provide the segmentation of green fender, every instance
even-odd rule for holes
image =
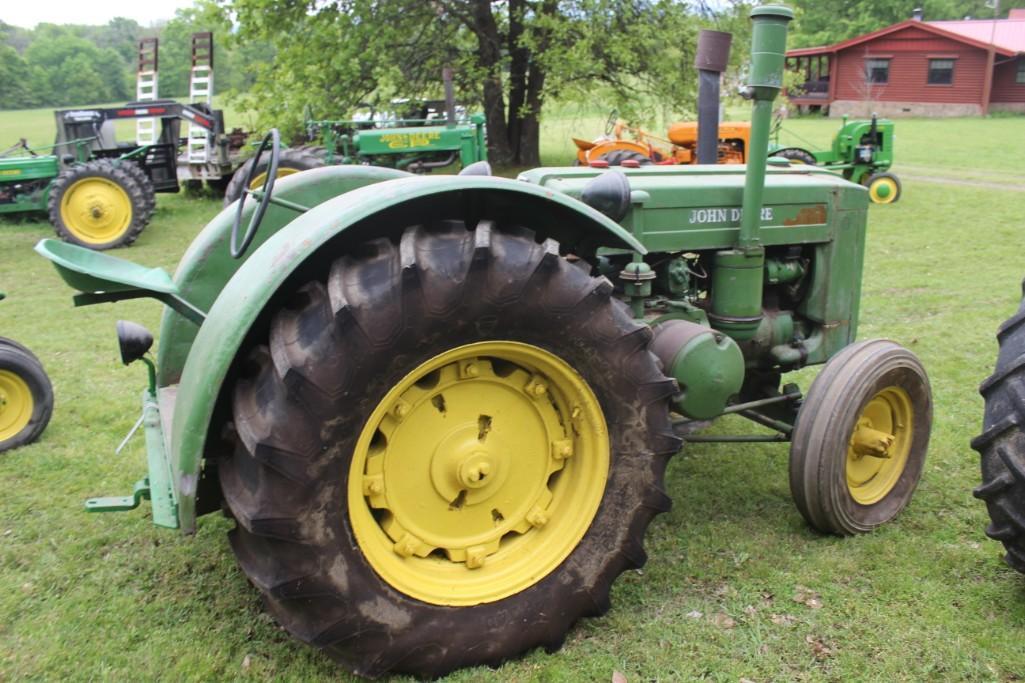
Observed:
[[[333,256],[343,253],[347,246],[380,236],[399,235],[405,226],[434,218],[461,218],[472,221],[493,217],[524,224],[586,256],[602,246],[647,252],[629,232],[602,214],[568,195],[524,182],[485,176],[402,177],[362,187],[319,204],[271,235],[236,271],[213,303],[195,337],[182,371],[174,407],[170,439],[170,456],[182,530],[189,532],[195,530],[197,489],[211,421],[230,368],[249,331],[277,290],[311,257],[327,246]]]

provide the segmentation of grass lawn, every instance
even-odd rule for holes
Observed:
[[[871,207],[859,338],[891,337],[918,353],[932,379],[936,418],[924,478],[910,507],[898,520],[875,533],[847,540],[811,533],[790,501],[784,445],[693,445],[671,461],[667,482],[675,507],[655,521],[647,535],[648,565],[622,576],[613,589],[613,609],[604,617],[580,622],[557,654],[534,652],[495,671],[481,669],[458,671],[450,680],[572,681],[606,680],[619,670],[630,680],[1019,680],[1025,676],[1025,579],[1000,562],[1001,546],[985,537],[986,511],[969,493],[979,480],[977,458],[967,443],[981,428],[982,401],[975,390],[995,362],[994,329],[1017,305],[1025,262],[1020,249],[1025,232],[1025,194],[1010,190],[907,181],[899,204]],[[146,300],[76,309],[53,268],[30,250],[35,241],[53,233],[44,217],[0,218],[0,286],[10,297],[0,304],[0,333],[30,346],[42,359],[54,383],[57,409],[41,441],[0,457],[0,680],[47,679],[237,679],[346,680],[328,659],[293,640],[262,612],[256,592],[248,586],[225,542],[230,523],[215,514],[201,519],[197,535],[188,538],[150,525],[148,505],[126,514],[88,515],[81,506],[88,496],[127,493],[146,468],[141,435],[118,456],[112,451],[136,419],[146,374],[141,366],[123,367],[118,361],[113,321],[124,317],[157,331],[161,306]],[[897,172],[1018,184],[1025,169],[1025,119],[898,120]],[[161,195],[151,224],[132,248],[116,254],[147,265],[173,269],[185,246],[221,206],[217,200]],[[572,158],[571,133],[587,138],[599,132],[604,115],[559,109],[546,126],[543,152],[547,163],[564,163]],[[49,141],[47,113],[0,112],[0,145],[22,136]],[[826,146],[838,121],[803,119],[787,123],[794,133]],[[805,389],[814,371],[800,374]]]

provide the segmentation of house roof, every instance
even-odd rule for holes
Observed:
[[[787,57],[811,56],[834,53],[896,32],[911,27],[919,29],[981,49],[988,50],[992,44],[994,51],[1005,56],[1013,56],[1019,53],[1025,53],[1025,19],[1021,19],[1019,13],[1014,13],[1010,19],[998,20],[974,20],[926,22],[912,19],[903,21],[867,34],[826,46],[787,50]]]

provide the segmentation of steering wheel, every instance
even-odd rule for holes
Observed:
[[[280,135],[278,129],[271,129],[262,142],[256,154],[251,161],[251,165],[243,186],[243,194],[238,201],[236,213],[231,232],[230,253],[233,258],[238,259],[245,253],[254,238],[268,207],[276,180],[280,154]],[[246,195],[259,196],[259,204],[252,216],[240,243],[238,239],[238,235],[241,224]],[[262,190],[251,190],[251,185],[256,177],[260,159],[269,146],[271,147],[270,161],[266,173],[266,180]]]
[[[604,134],[607,136],[612,134],[614,130],[618,120],[618,110],[614,108],[611,111],[607,120],[605,124]]]

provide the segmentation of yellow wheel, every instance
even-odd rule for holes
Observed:
[[[362,245],[334,262],[325,280],[306,283],[268,318],[267,334],[240,365],[232,402],[232,423],[239,442],[218,467],[225,502],[238,523],[231,542],[244,573],[262,590],[278,622],[363,675],[407,672],[431,678],[465,665],[495,664],[534,647],[558,648],[575,619],[607,610],[610,585],[621,572],[644,563],[643,533],[653,516],[669,506],[661,483],[667,456],[680,446],[669,424],[668,403],[676,384],[663,376],[647,346],[652,334],[633,320],[608,283],[559,256],[559,245],[518,227],[500,229],[489,219],[469,228],[460,220],[427,220],[422,224]]]
[[[303,171],[323,167],[325,163],[319,153],[323,153],[323,148],[300,147],[302,148],[281,148],[276,178],[280,178],[299,173]],[[254,159],[250,159],[237,169],[225,187],[224,206],[227,206],[240,198],[246,188],[245,182]],[[257,172],[247,189],[258,190],[266,184],[269,162],[269,155],[263,155],[257,168]]]
[[[889,173],[881,173],[870,176],[866,182],[869,193],[870,200],[874,203],[881,204],[887,204],[895,202],[899,199],[901,192],[901,186],[897,177]]]
[[[53,399],[51,384],[37,358],[22,346],[8,339],[0,338],[0,452],[34,441],[45,428],[52,411]]]
[[[790,484],[795,503],[808,522],[821,531],[848,535],[871,530],[893,518],[908,504],[921,475],[928,446],[932,415],[931,393],[927,377],[917,358],[909,351],[887,340],[873,340],[849,346],[831,359],[813,383],[800,408],[791,441]]]
[[[522,590],[554,570],[574,549],[591,523],[603,493],[609,465],[608,433],[600,405],[583,379],[561,359],[540,347],[512,342],[482,342],[451,349],[420,365],[393,387],[373,412],[359,438],[349,474],[348,506],[357,540],[374,569],[393,587],[420,600],[441,605],[469,605],[498,600]]]
[[[847,452],[846,475],[848,488],[853,499],[861,505],[872,505],[890,493],[904,471],[911,448],[914,418],[910,397],[905,389],[895,386],[885,388],[870,399],[863,409],[851,434]]]
[[[70,167],[60,174],[50,190],[49,208],[51,220],[61,238],[85,247],[99,250],[125,246],[134,241],[145,226],[152,211],[144,191],[129,172],[106,159]]]

